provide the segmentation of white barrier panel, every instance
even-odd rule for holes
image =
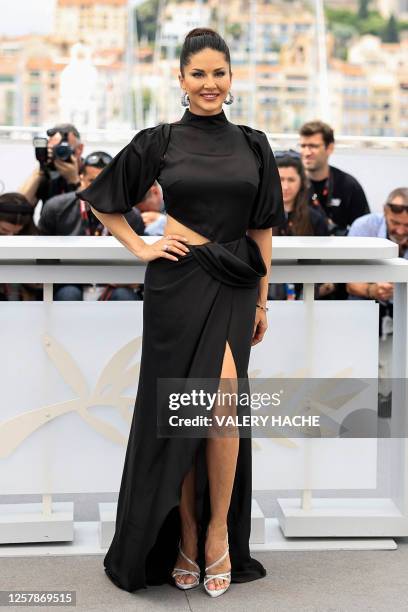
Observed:
[[[8,322],[2,331],[3,346],[12,347],[12,351],[0,351],[0,367],[3,374],[0,428],[0,493],[48,493],[118,491],[125,450],[138,382],[142,326],[142,302],[108,302],[57,302],[46,304],[39,302],[0,302],[0,320]]]
[[[2,332],[3,345],[14,349],[0,352],[0,371],[4,373],[0,427],[0,474],[1,492],[5,494],[32,493],[55,493],[117,491],[137,388],[142,332],[142,302],[8,302],[0,303],[0,320],[7,323]],[[372,302],[315,302],[313,310],[313,322],[308,322],[306,304],[299,302],[270,302],[269,320],[270,327],[262,343],[253,348],[249,368],[249,377],[294,378],[376,377],[378,354],[378,306]],[[373,439],[315,439],[308,488],[375,488],[377,440]],[[286,440],[254,438],[254,489],[297,489],[305,487],[303,439]],[[310,341],[310,323],[315,331]]]
[[[320,378],[378,378],[378,306],[375,302],[355,301],[340,301],[314,302],[311,322],[307,308],[302,301],[269,303],[268,329],[263,341],[252,349],[249,375],[256,373],[258,378],[295,378],[299,379]],[[333,489],[376,489],[377,471],[377,438],[346,438],[306,439],[299,437],[287,438],[253,438],[253,486],[254,490]],[[360,407],[365,394],[365,405],[370,406],[376,401],[375,385],[358,394]],[[345,415],[354,409],[352,398],[336,413]],[[324,407],[324,396],[319,399]]]
[[[143,282],[145,267],[112,237],[16,237],[0,237],[0,282],[44,282],[44,302],[0,303],[2,409],[0,413],[0,490],[1,494],[38,493],[43,496],[40,519],[44,524],[39,541],[49,541],[55,507],[51,511],[52,493],[118,492],[128,434],[136,394],[142,330],[142,302],[52,302],[52,283],[126,283]],[[275,302],[270,304],[268,333],[263,342],[253,348],[249,369],[249,377],[296,378],[376,378],[378,363],[378,306],[372,301],[322,302],[313,300],[313,284],[323,282],[394,282],[394,327],[391,377],[408,379],[408,262],[398,257],[398,246],[383,238],[273,237],[272,282],[304,283],[305,302]],[[278,520],[285,537],[344,536],[382,537],[408,535],[408,439],[294,439],[278,440],[253,437],[254,489],[303,489],[300,499],[278,499]],[[316,489],[364,489],[377,487],[376,468],[382,445],[390,450],[386,466],[390,489],[373,498],[359,499],[359,493],[345,498],[314,498],[311,492]],[[393,404],[406,406],[405,389],[393,388]],[[16,530],[11,540],[5,528],[2,542],[22,541]],[[65,540],[62,516],[58,539]],[[350,401],[342,406],[346,414]],[[157,239],[147,238],[149,244]]]

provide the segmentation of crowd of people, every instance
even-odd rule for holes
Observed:
[[[299,150],[284,150],[274,151],[281,181],[286,221],[272,231],[276,236],[367,236],[387,238],[399,244],[399,255],[408,259],[408,187],[395,188],[389,195],[381,212],[371,212],[364,190],[355,177],[330,164],[335,142],[333,129],[326,123],[317,120],[305,123],[299,131]],[[0,235],[96,236],[107,235],[108,231],[93,214],[88,203],[81,200],[75,192],[87,187],[112,160],[111,155],[103,151],[95,151],[83,158],[84,144],[76,127],[71,124],[59,124],[48,130],[46,141],[36,149],[37,166],[17,192],[3,193],[0,197]],[[156,180],[142,200],[135,203],[133,209],[124,216],[137,235],[163,236],[166,223],[165,203],[160,185]],[[316,286],[315,295],[316,299],[375,299],[380,303],[382,316],[392,317],[393,283],[353,283],[345,284],[325,283]],[[143,284],[112,285],[54,284],[54,300],[143,300]],[[42,284],[0,284],[0,300],[42,300]],[[268,299],[302,299],[302,285],[271,284]],[[34,223],[34,210],[41,201],[41,208],[38,221]]]

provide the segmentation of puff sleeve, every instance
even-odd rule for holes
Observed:
[[[142,199],[157,177],[160,171],[161,157],[165,149],[168,133],[168,124],[159,124],[158,126],[146,128],[139,131],[129,143],[120,151],[87,188],[76,192],[78,197],[89,202],[95,209],[103,213],[127,213]]]
[[[251,146],[254,150],[261,162],[260,169],[260,180],[257,195],[252,208],[248,225],[248,229],[267,229],[285,222],[285,217],[280,177],[272,150],[265,133],[259,130],[248,128],[248,134]]]

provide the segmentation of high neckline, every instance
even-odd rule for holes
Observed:
[[[189,108],[187,108],[184,113],[180,121],[181,123],[193,125],[199,127],[207,128],[227,126],[229,122],[223,110],[217,114],[211,115],[201,115],[191,112]]]

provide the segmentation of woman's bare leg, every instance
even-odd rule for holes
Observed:
[[[229,508],[234,480],[239,446],[239,437],[234,437],[211,437],[207,439],[206,452],[206,457],[209,482],[211,510],[211,517],[208,527],[205,549],[206,565],[210,565],[224,553],[226,547],[227,525],[227,516]],[[227,379],[227,385],[221,385],[221,390],[236,391],[236,385],[234,380],[237,376],[234,360],[229,344],[227,343],[222,367],[221,378]],[[230,570],[230,559],[228,554],[224,560],[208,571],[213,574],[222,573]],[[207,584],[208,589],[219,589],[227,586],[228,581],[221,579],[211,579]],[[228,414],[235,414],[234,410],[228,409]]]

